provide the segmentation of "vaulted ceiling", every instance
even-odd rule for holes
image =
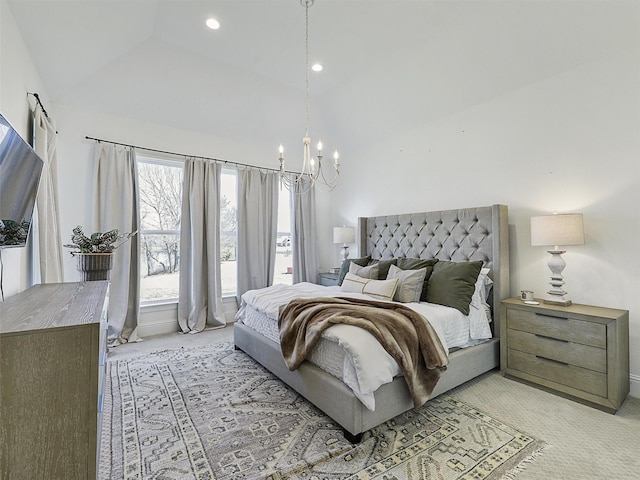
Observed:
[[[273,145],[282,142],[299,142],[304,132],[304,9],[297,0],[219,1],[115,0],[8,0],[11,11],[52,101],[219,136]],[[324,71],[310,75],[312,134],[325,136],[349,148],[444,117],[587,62],[603,59],[639,41],[636,2],[553,0],[446,0],[316,0],[310,11],[310,58],[324,63]],[[203,21],[213,15],[223,25],[216,32],[207,28]]]

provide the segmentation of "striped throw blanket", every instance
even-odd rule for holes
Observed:
[[[278,320],[282,353],[289,369],[294,370],[301,364],[320,338],[322,332],[334,324],[342,323],[358,326],[370,332],[396,361],[402,370],[415,406],[420,406],[429,399],[434,387],[448,364],[448,357],[434,329],[425,317],[405,306],[397,303],[339,297],[331,298],[295,299],[281,308]]]

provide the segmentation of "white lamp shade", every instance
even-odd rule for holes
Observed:
[[[579,245],[584,244],[583,214],[558,214],[552,215],[531,217],[531,246],[554,246]]]
[[[343,227],[333,227],[333,240],[334,244],[346,244],[355,242],[355,228],[353,227],[341,226]]]

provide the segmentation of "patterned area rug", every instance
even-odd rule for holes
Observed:
[[[110,362],[104,410],[99,479],[217,480],[244,479],[372,479],[387,480],[418,479],[480,479],[515,478],[517,471],[540,454],[545,444],[451,397],[441,396],[366,433],[361,443],[355,446],[346,441],[339,426],[241,351],[235,351],[231,344],[221,343],[203,347],[162,351],[128,361]]]

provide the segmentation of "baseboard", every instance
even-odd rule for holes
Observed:
[[[138,327],[138,335],[142,338],[178,332],[179,328],[177,318],[177,302],[146,305],[141,308],[140,321]],[[231,323],[235,321],[235,315],[237,311],[237,303],[235,297],[227,297],[223,299],[223,311],[226,323]]]
[[[629,395],[634,397],[636,398],[640,398],[640,375],[635,375],[631,374],[630,377],[630,391]]]
[[[138,333],[139,337],[144,338],[171,333],[175,333],[179,331],[178,326],[177,320],[173,320],[169,321],[155,322],[151,322],[144,324],[140,324],[138,327]]]

